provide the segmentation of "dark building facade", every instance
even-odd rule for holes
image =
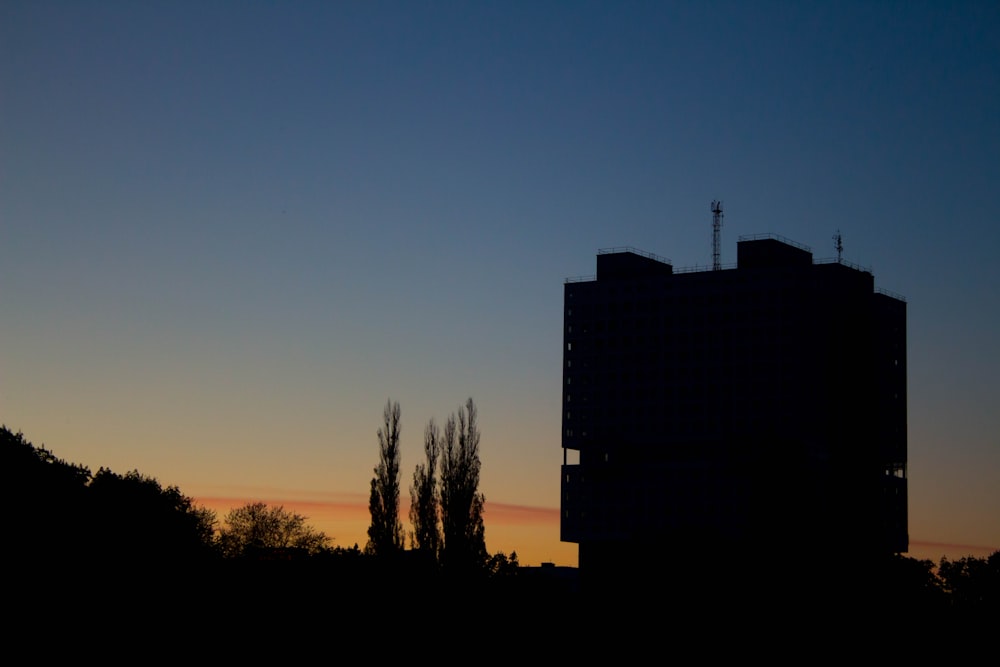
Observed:
[[[808,248],[773,235],[740,238],[736,268],[676,272],[669,261],[631,248],[599,251],[596,277],[566,280],[564,291],[561,540],[579,544],[580,575],[621,571],[637,566],[718,556],[756,564],[775,552],[860,559],[907,552],[906,302],[901,298],[876,289],[871,272],[839,260],[816,262]]]

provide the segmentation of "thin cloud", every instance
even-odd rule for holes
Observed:
[[[487,525],[493,523],[519,525],[531,525],[550,524],[559,521],[561,511],[557,508],[543,507],[487,502],[484,509],[484,520]]]
[[[217,511],[226,511],[244,506],[250,503],[262,502],[270,506],[281,506],[307,515],[306,510],[312,510],[318,513],[322,513],[342,511],[349,514],[355,513],[360,509],[368,510],[367,502],[363,503],[353,499],[337,500],[308,500],[260,495],[252,496],[200,496],[193,499],[195,503]]]
[[[346,517],[355,517],[361,512],[369,512],[368,499],[366,495],[355,493],[322,493],[296,492],[285,489],[256,489],[244,489],[245,493],[226,495],[203,495],[193,498],[196,504],[202,505],[218,512],[226,512],[253,502],[263,502],[269,505],[281,506],[308,516],[342,514]],[[506,503],[487,502],[484,509],[484,518],[487,524],[526,525],[550,524],[559,520],[560,512],[558,508],[532,506]],[[400,514],[403,519],[408,516],[409,500],[401,497]]]
[[[204,495],[193,498],[196,504],[202,505],[219,513],[220,517],[229,511],[252,502],[263,502],[269,505],[282,507],[312,519],[324,518],[345,521],[356,521],[365,519],[369,511],[367,494],[299,491],[275,488],[249,487],[229,487],[230,495]],[[557,508],[505,503],[487,501],[484,510],[485,525],[537,526],[558,524],[561,511]],[[989,555],[999,550],[998,547],[922,540],[909,540],[910,552],[924,552],[937,551],[950,554]],[[404,497],[400,499],[400,516],[405,524],[409,511],[409,499]]]

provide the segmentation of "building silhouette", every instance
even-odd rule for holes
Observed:
[[[736,266],[676,271],[668,260],[631,248],[600,250],[595,277],[567,279],[564,290],[561,540],[578,543],[581,581],[618,578],[627,572],[649,573],[692,563],[741,563],[743,576],[781,553],[802,563],[866,562],[908,550],[907,515],[906,303],[902,298],[875,288],[872,272],[839,259],[815,261],[809,248],[770,234],[739,239]]]

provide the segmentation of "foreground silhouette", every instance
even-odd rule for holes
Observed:
[[[884,627],[889,620],[912,629],[932,627],[939,637],[966,630],[971,642],[977,622],[997,619],[1000,600],[1000,551],[982,559],[971,557],[935,564],[898,555],[888,559],[864,582],[873,588],[853,587],[836,597],[825,582],[838,581],[838,572],[818,571],[800,579],[799,591],[773,590],[767,582],[806,554],[775,555],[771,571],[760,571],[752,582],[726,576],[726,563],[738,564],[739,554],[729,554],[711,563],[661,562],[659,570],[624,572],[615,582],[576,581],[574,569],[521,567],[513,555],[495,554],[481,571],[450,574],[414,550],[386,557],[367,555],[356,546],[311,548],[257,546],[227,557],[219,547],[213,516],[179,492],[137,472],[119,475],[104,469],[92,475],[88,468],[63,461],[3,426],[0,430],[0,462],[8,475],[3,490],[13,525],[5,551],[9,609],[15,611],[9,628],[17,639],[44,633],[120,632],[135,640],[163,642],[166,635],[178,646],[221,628],[242,627],[249,638],[266,626],[261,646],[272,648],[285,632],[365,632],[387,622],[400,633],[475,632],[482,637],[532,638],[560,651],[581,655],[627,640],[633,648],[660,642],[666,634],[684,642],[692,629],[785,628],[845,639]]]

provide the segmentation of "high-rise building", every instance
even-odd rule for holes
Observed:
[[[598,251],[596,277],[567,279],[564,290],[561,541],[578,543],[581,577],[633,567],[723,554],[753,564],[776,552],[867,559],[908,550],[907,515],[906,301],[875,287],[872,272],[839,259],[815,261],[809,248],[773,235],[740,238],[735,267],[676,271],[668,260],[627,247]]]

